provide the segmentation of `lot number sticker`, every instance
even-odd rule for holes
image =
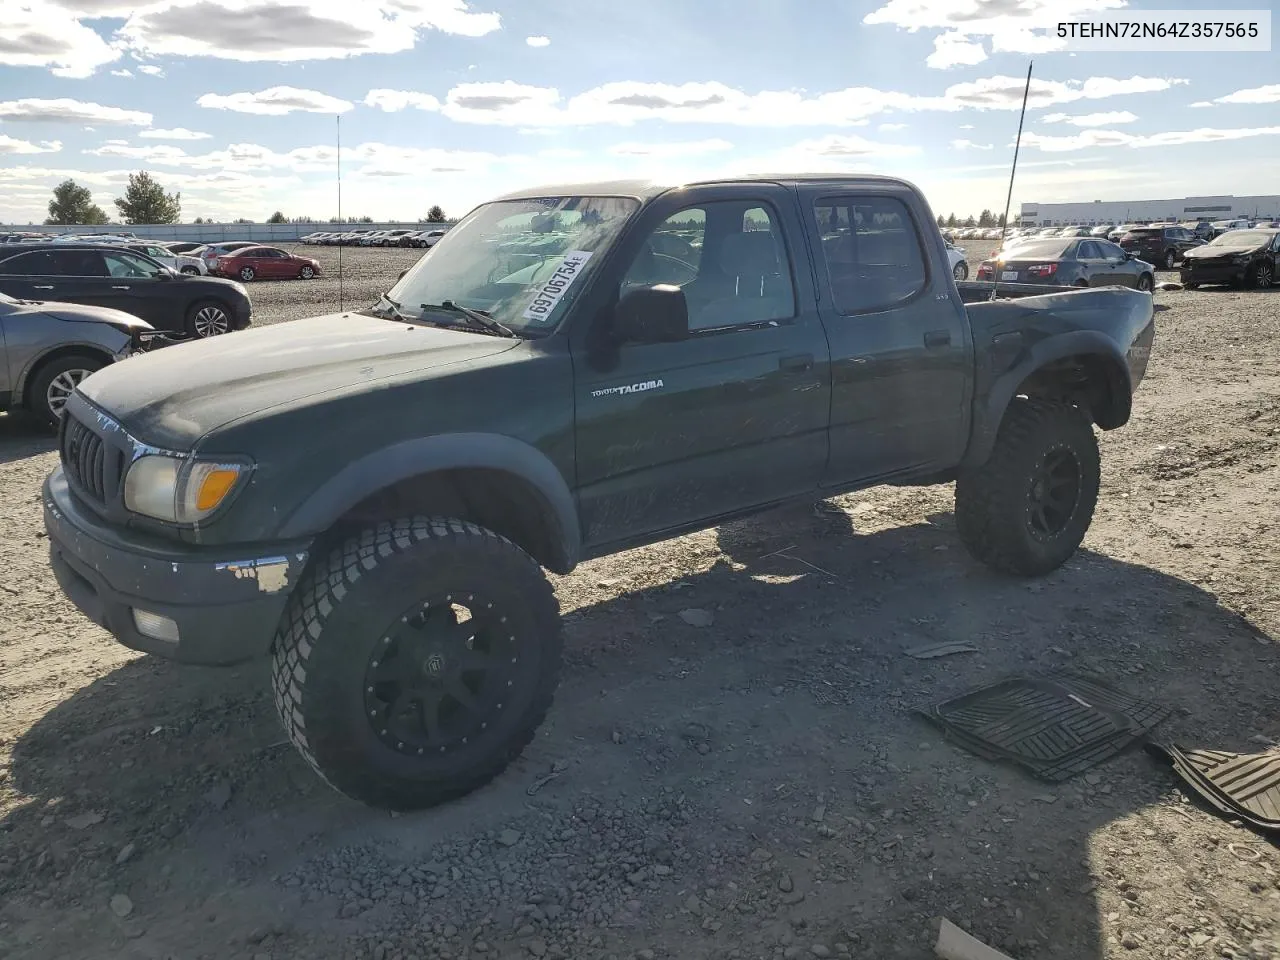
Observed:
[[[525,320],[545,321],[563,296],[581,273],[593,254],[589,251],[570,251],[565,254],[561,263],[551,277],[540,286],[533,299],[522,315]]]

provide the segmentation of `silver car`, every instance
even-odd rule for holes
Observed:
[[[59,302],[17,300],[0,292],[0,409],[23,408],[52,425],[56,424],[67,399],[81,381],[100,368],[129,356],[140,346],[140,335],[153,329],[150,324],[130,314],[106,308]]]

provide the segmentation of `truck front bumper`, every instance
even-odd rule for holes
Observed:
[[[250,552],[229,554],[226,548],[199,547],[166,541],[106,526],[71,493],[60,466],[46,480],[43,490],[44,521],[50,539],[50,564],[63,592],[88,617],[129,648],[185,662],[208,665],[230,665],[263,656],[269,651],[289,597],[307,563],[310,540],[254,546]],[[156,630],[166,619],[173,626]]]

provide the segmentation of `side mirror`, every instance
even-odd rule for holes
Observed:
[[[624,342],[647,343],[673,342],[687,339],[689,332],[689,314],[685,294],[680,287],[666,284],[633,289],[623,296],[616,307],[614,318],[614,331],[618,339]]]

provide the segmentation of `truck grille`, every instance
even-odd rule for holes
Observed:
[[[64,470],[72,484],[81,495],[103,505],[117,489],[123,465],[123,453],[107,446],[103,438],[68,413],[63,418],[60,454]]]

